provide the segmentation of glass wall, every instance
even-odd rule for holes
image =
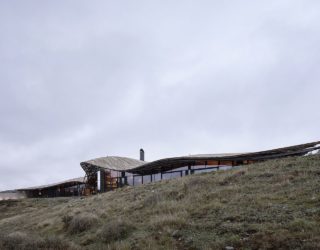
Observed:
[[[232,164],[229,162],[221,162],[227,165],[211,165],[214,162],[209,162],[210,165],[206,165],[185,166],[168,171],[160,173],[144,175],[138,175],[127,172],[116,171],[112,170],[101,170],[98,172],[100,175],[100,184],[102,192],[111,190],[127,185],[132,186],[136,186],[162,180],[167,180],[181,177],[192,174],[203,173],[220,170],[226,170],[232,168]],[[104,188],[102,191],[102,186]],[[97,175],[96,178],[97,181]]]
[[[125,172],[125,177],[128,185],[132,186],[136,186],[162,180],[167,180],[181,177],[192,174],[209,172],[219,170],[217,169],[224,170],[231,168],[231,166],[213,165],[197,165],[195,166],[186,166],[174,169],[173,170],[155,174],[143,175],[136,175],[131,173]],[[120,175],[118,174],[118,176],[122,176]]]

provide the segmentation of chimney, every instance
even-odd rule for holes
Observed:
[[[145,160],[145,153],[143,149],[140,149],[140,160],[143,161]]]

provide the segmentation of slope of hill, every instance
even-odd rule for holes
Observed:
[[[0,201],[0,249],[166,249],[320,249],[320,155],[305,157],[297,157],[255,164],[234,169],[190,176],[179,179],[120,189],[116,191],[81,199],[58,198],[54,199],[28,199],[16,201]]]

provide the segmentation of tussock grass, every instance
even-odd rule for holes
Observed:
[[[66,215],[62,217],[62,220],[64,224],[64,227],[69,233],[74,234],[80,233],[88,230],[94,226],[98,222],[98,218],[96,215],[88,213],[83,213],[85,214],[79,214],[71,216],[70,215]]]
[[[320,155],[304,157],[296,157],[250,165],[228,170],[195,175],[173,180],[166,180],[133,188],[129,187],[83,199],[32,199],[12,202],[8,201],[0,202],[0,249],[30,249],[31,245],[35,249],[61,249],[75,247],[79,249],[225,249],[226,245],[239,249],[320,249]],[[15,231],[24,232],[10,236]]]
[[[122,240],[128,237],[131,232],[135,229],[134,225],[124,221],[120,219],[116,220],[115,218],[104,225],[98,233],[100,240],[106,243],[110,243],[114,241],[117,241]]]
[[[7,235],[0,235],[0,249],[15,250],[30,250],[39,249],[62,250],[76,250],[73,244],[71,244],[62,239],[58,237],[53,236],[42,238],[36,235],[33,235],[21,232],[15,232]]]

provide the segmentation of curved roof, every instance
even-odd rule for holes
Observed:
[[[112,170],[121,171],[125,171],[138,167],[147,163],[147,162],[134,159],[125,157],[112,156],[108,156],[106,157],[102,157],[94,159],[84,162],[80,163],[82,167],[90,166],[104,168]]]
[[[29,188],[17,189],[19,191],[23,191],[40,190],[45,189],[52,188],[60,186],[68,187],[73,186],[79,184],[84,184],[85,182],[85,178],[83,177],[78,177],[80,178],[76,178],[63,181],[51,184],[38,186],[30,187]]]
[[[241,161],[246,160],[259,161],[290,156],[303,155],[309,152],[320,148],[320,141],[310,143],[281,148],[263,151],[247,153],[210,154],[206,154],[194,155],[161,159],[151,162],[146,162],[124,157],[103,157],[80,163],[86,173],[94,172],[101,168],[119,171],[125,171],[137,174],[145,174],[156,173],[162,171],[166,171],[188,165],[188,164],[195,165],[205,165],[205,161]]]

